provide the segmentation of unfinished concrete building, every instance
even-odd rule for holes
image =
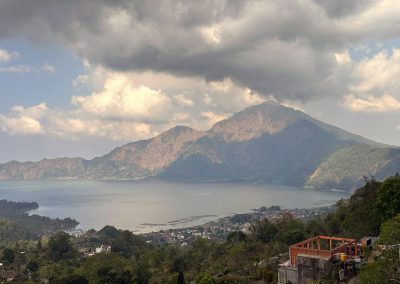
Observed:
[[[289,261],[283,264],[281,264],[278,270],[278,284],[284,284],[288,283],[297,284],[297,283],[302,284],[314,280],[321,280],[332,272],[334,260],[342,261],[344,263],[349,258],[355,257],[359,254],[358,250],[357,241],[354,239],[342,238],[326,236],[317,236],[300,242],[289,247]]]

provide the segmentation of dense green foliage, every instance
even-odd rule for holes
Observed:
[[[400,283],[400,274],[398,270],[400,266],[399,257],[399,253],[398,249],[394,250],[388,250],[384,251],[379,255],[377,256],[362,269],[360,275],[360,280],[362,284],[379,284]]]
[[[379,235],[379,228],[381,223],[381,219],[377,208],[378,190],[381,184],[373,180],[366,182],[365,186],[359,189],[351,196],[349,200],[343,200],[338,202],[336,211],[328,216],[325,221],[326,226],[329,233],[336,235],[358,238],[369,235],[375,236]]]
[[[364,186],[360,188],[348,199],[339,201],[336,205],[336,210],[323,219],[310,221],[307,225],[307,231],[316,234],[320,234],[324,233],[332,235],[355,238],[360,238],[364,236],[377,236],[380,234],[381,224],[395,215],[400,212],[400,183],[400,177],[395,176],[388,179],[382,183],[378,182],[373,179],[367,180]]]
[[[0,244],[8,246],[14,244],[16,241],[21,240],[25,240],[30,239],[35,237],[27,230],[27,229],[13,221],[0,217]]]
[[[388,220],[382,224],[381,229],[380,242],[384,244],[392,245],[396,244],[400,244],[400,214],[396,215],[393,219]]]
[[[71,238],[69,234],[62,232],[60,232],[52,237],[49,241],[48,243],[49,257],[54,261],[59,261],[63,259],[67,259],[72,257],[76,254],[72,246],[70,239]]]
[[[5,248],[3,251],[3,255],[2,259],[5,263],[10,264],[14,262],[15,258],[15,253],[12,249],[8,248]]]
[[[377,205],[380,213],[380,217],[383,219],[388,219],[394,217],[400,210],[400,177],[398,176],[390,178],[383,182],[379,189],[378,194],[378,201]]]

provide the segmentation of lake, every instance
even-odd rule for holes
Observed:
[[[195,184],[176,183],[156,181],[98,181],[76,180],[43,180],[39,181],[0,181],[0,199],[7,199],[13,201],[35,201],[39,203],[40,207],[30,213],[53,217],[65,218],[70,217],[80,222],[79,228],[86,229],[99,229],[106,225],[111,225],[136,232],[148,232],[163,229],[184,227],[202,224],[208,221],[236,213],[248,213],[250,209],[265,206],[279,205],[283,208],[307,208],[331,205],[339,199],[347,197],[346,193],[316,191],[286,187],[256,184],[205,183]]]

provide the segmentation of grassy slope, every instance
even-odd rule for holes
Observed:
[[[328,159],[324,161],[310,177],[306,183],[306,185],[318,187],[328,187],[341,188],[354,187],[354,181],[358,181],[358,184],[362,184],[362,176],[375,176],[378,171],[383,168],[394,158],[390,155],[392,148],[378,148],[370,145],[360,144],[341,149],[332,154]],[[389,175],[395,173],[388,173]]]

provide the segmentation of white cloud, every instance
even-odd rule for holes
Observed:
[[[22,116],[27,116],[35,119],[39,119],[43,117],[49,110],[46,103],[40,103],[40,104],[31,107],[15,106],[14,106],[10,109],[16,114]]]
[[[400,67],[400,49],[394,49],[390,51],[383,50],[369,57],[366,57],[359,61],[352,61],[349,68],[345,74],[345,80],[342,82],[346,83],[347,95],[345,95],[342,105],[349,110],[361,112],[388,112],[400,110],[400,101],[399,97],[400,93]]]
[[[0,62],[7,62],[11,60],[12,59],[18,58],[20,56],[18,52],[10,52],[4,49],[0,49]]]
[[[57,115],[53,117],[53,118],[48,128],[48,133],[53,136],[65,139],[79,139],[83,137],[105,137],[114,140],[128,140],[134,138],[139,139],[148,137],[150,133],[150,125],[128,121],[111,121],[95,119],[70,118]]]
[[[386,94],[382,96],[377,97],[370,95],[369,96],[357,97],[352,94],[345,96],[343,104],[346,108],[353,111],[364,112],[383,112],[396,111],[400,110],[400,101],[394,97],[390,95]]]
[[[164,121],[168,115],[171,104],[171,99],[160,90],[155,90],[143,85],[136,86],[129,80],[129,76],[121,73],[110,73],[108,78],[106,79],[102,90],[98,92],[94,92],[88,96],[74,96],[71,101],[83,111],[89,113],[103,117],[129,119],[143,121]]]
[[[78,110],[70,111],[62,111],[48,108],[45,102],[31,107],[16,106],[12,107],[11,112],[7,114],[0,114],[0,130],[9,134],[30,135],[40,134],[58,138],[67,139],[78,140],[85,137],[104,137],[115,140],[123,140],[147,138],[150,135],[151,125],[140,122],[108,120],[93,116],[88,116],[88,114]]]
[[[193,100],[189,98],[184,94],[177,94],[179,95],[175,95],[173,98],[176,103],[182,106],[188,107],[192,107],[194,104]]]
[[[216,123],[227,118],[231,114],[222,114],[224,115],[213,113],[215,112],[208,111],[206,112],[201,112],[201,118],[206,120],[207,125],[210,127],[212,126]]]
[[[0,67],[0,73],[26,73],[31,72],[35,69],[32,69],[32,67],[24,65],[16,65],[18,66],[14,66]]]
[[[221,37],[219,33],[218,28],[216,25],[212,25],[214,26],[200,28],[200,32],[204,38],[205,41],[212,45],[217,45],[221,44]]]
[[[348,51],[344,51],[346,52],[334,53],[335,59],[338,65],[344,65],[349,64],[351,63],[351,59],[350,55]]]
[[[383,94],[381,93],[385,92],[398,93],[400,90],[400,72],[400,49],[395,49],[390,53],[385,50],[380,52],[372,57],[364,59],[355,65],[352,74],[356,81],[357,82],[350,86],[350,92]]]
[[[11,134],[24,134],[28,135],[37,134],[43,134],[44,132],[40,119],[44,117],[48,111],[47,105],[44,103],[31,107],[25,108],[21,106],[16,106],[12,107],[11,112],[7,115],[0,114],[0,128],[3,132],[7,132]]]
[[[56,71],[54,67],[46,63],[43,66],[39,67],[40,68],[24,65],[18,65],[10,66],[0,67],[0,73],[28,73],[32,72],[34,73],[45,72],[51,74],[55,73],[55,71]]]
[[[51,65],[46,62],[47,63],[45,63],[38,69],[41,71],[42,71],[52,74],[56,72],[56,71],[55,67]]]
[[[0,114],[0,129],[5,132],[12,134],[28,134],[30,135],[35,134],[39,134],[43,133],[43,130],[41,125],[39,121],[34,119],[34,118],[22,115],[23,116],[12,117],[8,117]]]

